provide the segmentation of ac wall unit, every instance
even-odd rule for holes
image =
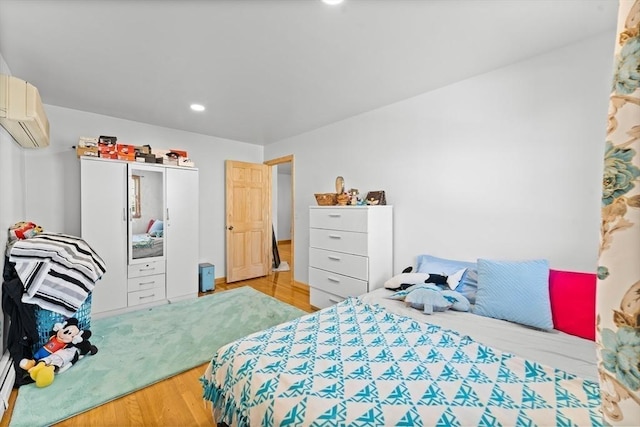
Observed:
[[[21,146],[28,148],[39,148],[48,146],[50,138],[49,131],[49,123],[42,104],[37,88],[25,81],[9,75],[0,74],[0,123]]]

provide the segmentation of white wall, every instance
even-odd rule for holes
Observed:
[[[344,176],[347,188],[358,188],[363,195],[372,190],[385,190],[388,203],[394,205],[394,271],[399,272],[408,265],[415,265],[415,256],[424,253],[465,260],[481,257],[503,259],[548,258],[552,268],[592,272],[596,270],[600,212],[601,178],[608,98],[612,71],[612,53],[615,37],[612,32],[500,69],[264,147],[266,159],[294,153],[296,166],[295,181],[295,279],[307,284],[308,248],[308,206],[315,204],[313,193],[333,192],[336,175]]]
[[[0,257],[0,271],[3,271],[8,231],[9,227],[19,221],[30,220],[25,215],[25,189],[24,180],[25,174],[24,151],[4,128],[0,126],[0,249],[3,253]],[[0,315],[0,354],[3,353],[6,335],[4,316]],[[11,75],[10,69],[0,53],[0,73]]]
[[[278,241],[291,239],[291,212],[292,208],[291,191],[291,174],[278,173],[277,184],[278,182],[278,196],[277,201],[278,205],[277,214],[277,224],[276,235]]]
[[[43,226],[49,231],[80,235],[80,163],[72,146],[77,144],[79,137],[107,135],[116,136],[119,142],[137,145],[148,144],[157,149],[185,149],[199,169],[200,194],[192,195],[200,198],[200,226],[192,231],[200,236],[200,262],[209,262],[216,265],[216,277],[226,276],[225,254],[225,163],[227,159],[259,163],[263,162],[263,147],[255,145],[166,128],[50,105],[45,105],[51,128],[51,145],[44,149],[25,151],[26,163],[26,213],[29,219]],[[103,191],[108,191],[109,182],[105,184]]]
[[[278,220],[279,212],[278,208],[279,198],[279,180],[278,165],[272,165],[271,168],[272,181],[271,196],[271,206],[272,222],[273,232],[277,238],[279,235],[279,228]]]

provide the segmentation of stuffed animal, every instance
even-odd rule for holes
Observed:
[[[437,285],[429,284],[416,284],[402,291],[397,292],[389,297],[390,299],[403,300],[405,304],[414,308],[421,310],[426,314],[432,314],[433,312],[444,311],[451,309],[457,311],[469,311],[470,304],[466,297],[459,293],[454,291],[440,289]]]
[[[423,283],[430,283],[438,286],[438,288],[445,290],[455,289],[466,269],[462,269],[450,276],[432,273],[412,273],[413,267],[409,266],[402,271],[402,273],[391,278],[384,283],[384,288],[392,290],[404,290],[416,284]]]
[[[98,351],[97,347],[91,344],[88,340],[91,335],[91,331],[79,329],[77,318],[70,318],[63,322],[55,324],[50,334],[50,338],[45,345],[35,352],[33,359],[22,359],[19,364],[22,369],[26,370],[35,382],[37,387],[45,387],[49,385],[53,382],[55,374],[63,372],[69,368],[87,354],[94,354]]]
[[[34,236],[39,233],[43,232],[43,228],[32,222],[21,221],[13,225],[9,228],[9,232],[8,241],[11,242],[18,240],[26,239]]]

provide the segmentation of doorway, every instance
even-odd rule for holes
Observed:
[[[285,249],[280,253],[281,265],[273,272],[276,274],[280,271],[287,271],[287,265],[290,272],[291,282],[294,283],[294,208],[295,204],[294,195],[294,155],[290,155],[266,161],[263,163],[272,167],[272,204],[271,209],[275,240],[279,247]]]

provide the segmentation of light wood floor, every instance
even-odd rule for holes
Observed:
[[[213,424],[210,407],[205,405],[202,398],[202,388],[199,380],[207,365],[206,363],[188,371],[73,417],[55,425],[60,427],[111,426],[209,426]],[[309,304],[309,296],[307,287],[293,284],[292,271],[273,273],[266,277],[229,284],[216,284],[215,293],[243,286],[248,286],[309,312],[314,310]],[[14,389],[11,394],[9,408],[0,422],[0,427],[8,426],[15,400],[19,391]],[[287,261],[291,266],[290,243],[280,242],[279,247],[281,259]],[[64,403],[64,396],[60,396],[62,406]],[[39,411],[38,407],[32,410]]]

